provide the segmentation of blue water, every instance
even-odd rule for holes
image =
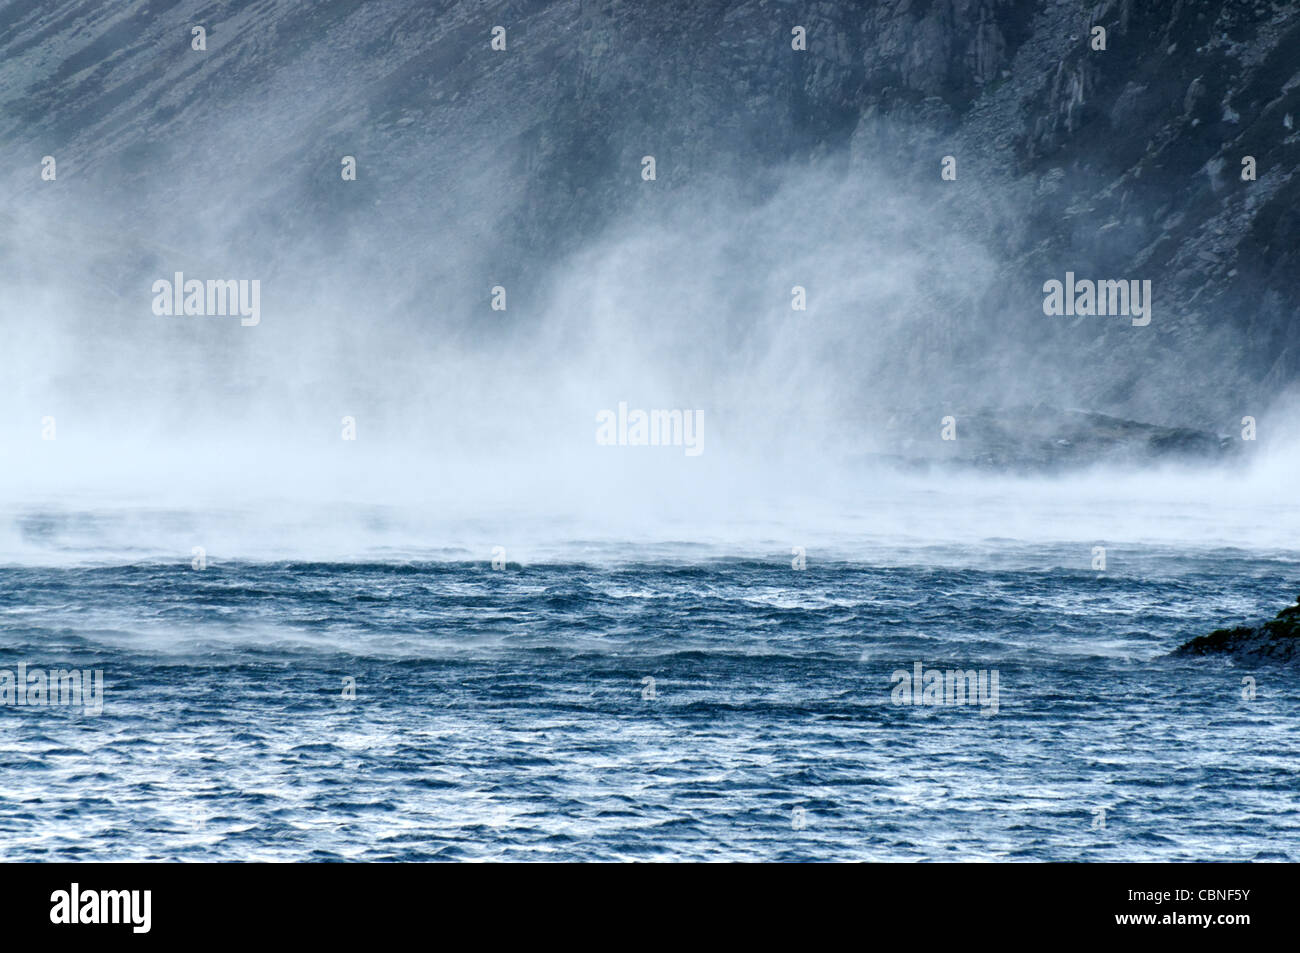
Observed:
[[[811,560],[801,573],[779,549],[754,560],[691,556],[490,568],[487,560],[377,563],[221,562],[198,572],[183,561],[102,567],[0,567],[0,664],[104,670],[104,711],[99,717],[71,707],[0,707],[0,855],[9,860],[853,859],[874,860],[1299,860],[1300,687],[1291,669],[1160,657],[1185,639],[1223,624],[1273,614],[1300,589],[1297,554],[1130,547],[1110,559],[1126,568],[1100,573],[1078,567],[1078,546],[1021,545],[1002,566],[980,557],[1009,543],[994,541],[889,565]],[[896,706],[890,673],[915,664],[998,671],[1001,699],[995,716],[977,706]],[[1256,678],[1256,698],[1242,698],[1243,676]]]

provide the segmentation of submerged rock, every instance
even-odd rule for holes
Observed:
[[[1257,627],[1241,626],[1230,629],[1220,629],[1193,639],[1171,653],[1175,656],[1210,655],[1227,655],[1240,658],[1258,659],[1262,658],[1289,661],[1300,658],[1300,598],[1296,604],[1281,610],[1274,619]]]

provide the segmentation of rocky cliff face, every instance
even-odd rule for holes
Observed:
[[[860,356],[863,390],[850,401],[856,412],[1049,403],[1226,433],[1246,414],[1260,416],[1300,375],[1300,7],[1296,3],[1163,0],[896,0],[874,3],[689,0],[456,3],[155,0],[106,8],[99,0],[0,4],[0,176],[37,214],[8,222],[10,265],[31,240],[58,244],[61,226],[80,233],[72,260],[92,284],[116,287],[183,257],[194,261],[242,255],[288,275],[302,258],[348,266],[376,310],[407,308],[431,293],[448,302],[480,297],[485,283],[510,283],[522,308],[541,307],[553,268],[627,221],[722,216],[765,205],[813,169],[796,246],[869,272],[892,247],[913,242],[919,263],[898,297],[815,288],[844,330],[829,351]],[[1113,318],[1046,318],[1042,284],[1067,272],[1103,279],[1150,279],[1154,289],[1154,320],[1143,329]],[[743,216],[719,225],[736,243],[737,275],[765,270],[765,258],[744,258],[766,233]],[[756,294],[739,279],[709,313],[723,333],[748,319]],[[65,189],[54,197],[37,179],[38,160],[56,154]],[[951,233],[979,251],[947,269],[939,243]],[[362,173],[346,193],[337,188],[340,155],[357,155]],[[87,248],[84,213],[93,207],[103,246]],[[657,157],[655,189],[643,189],[641,157]],[[490,28],[506,26],[508,50],[490,51]],[[207,52],[190,49],[192,26],[206,26]],[[956,158],[957,180],[940,180],[942,157]],[[891,219],[875,204],[890,194],[902,199]],[[791,49],[793,27],[806,29],[807,51]],[[1242,181],[1243,158],[1253,157],[1256,179]],[[1093,28],[1105,28],[1105,50],[1093,49]]]

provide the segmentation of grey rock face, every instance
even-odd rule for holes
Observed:
[[[478,3],[181,1],[123,6],[108,17],[100,0],[54,0],[0,7],[0,168],[12,195],[34,192],[33,158],[62,155],[76,203],[117,210],[113,233],[185,249],[197,230],[171,213],[188,202],[267,267],[289,267],[296,256],[383,245],[372,270],[457,300],[506,274],[517,287],[540,288],[549,268],[618,223],[708,193],[734,194],[736,203],[765,201],[790,167],[824,166],[845,179],[910,196],[918,219],[948,227],[988,251],[994,266],[968,279],[976,291],[939,287],[931,305],[919,294],[909,307],[927,326],[925,343],[899,350],[881,396],[913,387],[917,402],[936,396],[970,404],[969,382],[1009,376],[1007,406],[1038,399],[1133,419],[1218,431],[1262,408],[1300,377],[1300,132],[1300,4],[1268,1],[1223,4],[1114,0],[1085,5],[1044,0],[903,0],[865,4],[698,0],[644,4],[569,0],[509,4],[493,15],[509,28],[509,52],[488,52],[488,16]],[[1122,322],[1049,320],[1041,312],[1043,282],[1068,270],[1095,277],[1151,279],[1157,314],[1142,334]],[[343,198],[333,186],[341,153],[361,156],[363,174]],[[655,154],[661,168],[656,193],[637,188],[640,156]],[[429,249],[447,247],[450,227],[460,260],[440,273]],[[189,27],[207,24],[209,52],[190,55]],[[939,181],[941,156],[958,157],[958,181]],[[807,28],[807,52],[790,49],[794,25]],[[1106,50],[1090,48],[1093,27],[1106,28]],[[1259,170],[1255,182],[1240,178],[1247,155]],[[812,224],[841,210],[812,205]],[[877,226],[859,209],[863,232]]]

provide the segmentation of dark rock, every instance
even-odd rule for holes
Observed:
[[[1300,599],[1297,604],[1284,609],[1272,620],[1256,627],[1242,626],[1229,629],[1220,629],[1191,640],[1173,652],[1172,656],[1224,655],[1241,659],[1267,659],[1290,662],[1300,658]]]
[[[877,460],[917,466],[936,463],[1007,471],[1056,472],[1102,464],[1143,466],[1162,463],[1220,463],[1234,460],[1240,442],[1205,431],[1134,421],[1096,413],[1039,405],[949,413],[956,420],[956,440],[942,440],[939,417],[894,413],[886,426],[886,445]]]

